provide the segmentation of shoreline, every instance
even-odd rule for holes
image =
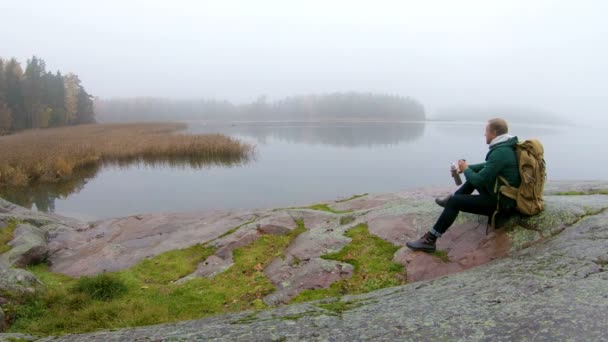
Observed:
[[[559,181],[547,183],[546,211],[532,218],[513,218],[506,227],[486,234],[476,215],[463,214],[439,242],[437,253],[414,252],[404,247],[405,242],[425,232],[442,210],[432,200],[447,189],[422,189],[389,193],[363,194],[302,207],[249,210],[230,210],[144,214],[87,223],[29,211],[0,200],[0,220],[16,226],[12,249],[0,256],[0,270],[3,274],[0,289],[4,288],[6,280],[27,276],[33,283],[20,282],[17,288],[34,293],[46,304],[42,315],[33,320],[18,320],[17,330],[44,335],[163,323],[196,319],[223,319],[223,314],[248,316],[234,312],[245,310],[288,310],[299,306],[314,307],[319,299],[324,303],[360,298],[417,286],[410,283],[430,284],[446,277],[457,279],[491,268],[498,262],[515,263],[511,257],[542,246],[590,219],[599,219],[608,208],[608,195],[592,195],[608,193],[608,181],[586,182]],[[99,276],[109,277],[111,281],[124,282],[127,292],[122,297],[105,301],[96,301],[68,290],[81,283],[79,279],[95,279]],[[63,325],[69,317],[57,313],[65,307],[60,303],[77,299],[84,302],[70,311],[70,325]],[[113,316],[100,321],[87,319],[89,310],[112,310]],[[194,300],[198,306],[212,305],[217,308],[201,316],[200,310],[188,311]],[[25,241],[39,241],[38,254],[24,253],[32,248]],[[24,235],[41,233],[48,237],[44,240],[26,239]],[[46,291],[39,292],[37,282],[43,282],[53,295],[45,298]],[[182,315],[171,314],[167,303],[181,307]],[[6,262],[27,265],[27,269],[6,268]],[[233,305],[223,306],[225,295]],[[138,332],[157,327],[140,327]],[[114,335],[132,330],[118,330]]]

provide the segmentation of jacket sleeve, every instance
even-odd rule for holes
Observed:
[[[481,162],[483,163],[469,165],[468,168],[469,168],[475,172],[478,172],[485,167],[485,162]]]
[[[469,167],[464,172],[467,181],[471,183],[477,188],[481,187],[494,181],[498,175],[501,170],[505,167],[506,163],[506,159],[500,157],[502,153],[492,153],[489,158],[485,163],[484,167],[478,172],[475,171]]]

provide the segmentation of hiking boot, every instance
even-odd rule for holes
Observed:
[[[447,196],[442,198],[439,197],[435,199],[436,204],[437,204],[442,207],[445,207],[450,198],[454,195],[451,194]]]
[[[406,246],[415,251],[435,252],[436,248],[436,244],[437,236],[429,232],[427,232],[423,237],[418,240],[409,242],[406,243]]]

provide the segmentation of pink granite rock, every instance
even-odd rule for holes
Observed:
[[[142,215],[101,221],[93,223],[89,228],[78,231],[71,231],[59,232],[49,245],[50,251],[49,259],[52,271],[73,276],[91,275],[106,271],[116,271],[132,266],[142,259],[160,254],[167,251],[184,248],[200,243],[205,243],[217,238],[232,228],[255,218],[254,212],[245,210],[238,211],[220,211],[204,212]]]
[[[511,249],[511,242],[506,232],[499,230],[485,235],[485,226],[470,222],[463,224],[455,225],[438,240],[437,249],[442,253],[446,253],[449,260],[444,260],[436,253],[414,252],[405,247],[401,248],[394,256],[394,261],[404,265],[407,273],[407,282],[426,280],[451,274],[484,264],[507,255]]]

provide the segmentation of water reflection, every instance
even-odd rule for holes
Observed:
[[[313,145],[329,145],[343,147],[394,145],[404,142],[414,141],[424,136],[425,123],[419,122],[412,122],[408,123],[398,122],[358,122],[340,123],[334,122],[312,123],[245,123],[223,124],[217,123],[207,124],[200,122],[190,122],[188,132],[193,133],[220,133],[253,138],[263,144],[268,142],[269,138],[290,143],[301,143]]]
[[[57,183],[53,183],[31,184],[26,187],[10,188],[3,188],[0,193],[3,198],[9,201],[29,209],[32,209],[34,205],[39,211],[51,212],[55,212],[55,200],[58,198],[66,198],[71,194],[79,191],[84,188],[87,182],[96,176],[101,167],[98,165],[93,165],[85,168],[78,169],[73,175],[71,179]]]
[[[221,157],[189,156],[149,156],[130,158],[125,158],[114,160],[104,162],[104,165],[109,166],[130,167],[134,165],[140,165],[152,167],[156,167],[169,166],[173,168],[184,168],[201,169],[213,167],[236,167],[241,166],[249,162],[255,155],[253,154],[237,155],[229,155]]]
[[[104,166],[113,166],[121,168],[140,167],[160,167],[167,166],[178,169],[193,169],[197,170],[214,167],[236,167],[245,165],[254,155],[246,155],[244,156],[231,156],[219,158],[197,157],[150,157],[132,158],[108,161],[102,164],[92,165],[78,169],[74,172],[71,178],[57,183],[33,183],[25,187],[10,187],[0,188],[0,197],[26,208],[31,209],[35,208],[40,211],[49,212],[55,212],[55,203],[57,199],[64,199],[73,194],[81,191],[90,180],[94,179]]]

